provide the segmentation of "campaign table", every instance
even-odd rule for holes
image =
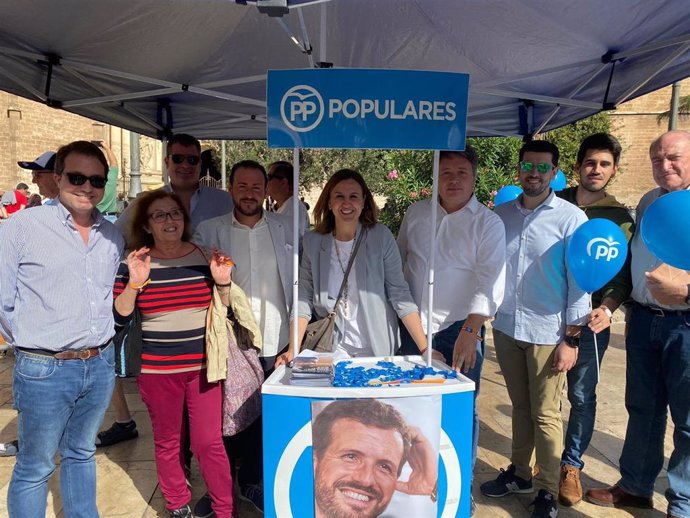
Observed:
[[[440,397],[440,423],[437,518],[469,517],[472,468],[471,462],[474,397],[475,384],[466,377],[451,378],[442,383],[426,383],[368,387],[318,387],[289,385],[290,369],[281,365],[262,385],[263,419],[263,437],[265,518],[311,518],[315,517],[314,504],[311,423],[313,401],[367,398],[383,399]],[[390,361],[406,369],[415,365],[426,366],[424,360],[418,356],[410,357],[359,358],[351,360],[354,364],[372,368],[378,360]],[[447,365],[434,361],[432,366],[439,370],[448,370]],[[383,516],[392,517],[384,512]]]

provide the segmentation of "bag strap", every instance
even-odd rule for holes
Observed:
[[[334,305],[334,312],[336,311],[339,303],[341,299],[352,266],[360,244],[362,240],[363,236],[366,231],[363,227],[359,235],[355,244],[346,269],[336,301]]]

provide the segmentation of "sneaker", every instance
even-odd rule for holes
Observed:
[[[253,504],[256,509],[263,513],[264,507],[264,495],[263,486],[256,484],[249,484],[240,486],[240,490],[239,497],[244,500]]]
[[[195,518],[214,518],[215,514],[212,508],[212,501],[209,493],[207,492],[200,498],[194,507],[193,513]]]
[[[131,420],[129,423],[123,423],[115,422],[109,429],[99,432],[95,442],[97,447],[103,447],[113,445],[125,441],[137,438],[138,434],[135,421]]]
[[[507,470],[501,469],[498,477],[494,480],[483,483],[480,487],[481,493],[486,496],[495,498],[502,497],[511,493],[519,493],[524,494],[533,493],[532,480],[527,480],[515,475],[515,466],[511,464]]]
[[[0,457],[7,457],[16,456],[18,449],[18,440],[16,440],[6,443],[0,443]]]
[[[573,506],[582,500],[583,494],[580,479],[580,469],[572,465],[564,464],[561,468],[558,499],[560,503],[566,506]]]
[[[169,518],[195,518],[188,504],[187,506],[174,510],[169,511]]]
[[[552,494],[544,489],[540,489],[537,496],[532,503],[533,509],[531,516],[531,518],[556,518],[558,513],[558,506]]]

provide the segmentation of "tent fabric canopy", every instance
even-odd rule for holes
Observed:
[[[544,132],[593,114],[690,76],[690,4],[685,0],[578,0],[306,0],[288,0],[289,13],[279,18],[260,13],[255,2],[223,0],[119,0],[115,2],[91,2],[84,0],[0,0],[0,89],[27,98],[153,137],[184,131],[201,138],[262,139],[266,137],[266,70],[320,66],[432,70],[470,73],[468,136],[524,136]]]

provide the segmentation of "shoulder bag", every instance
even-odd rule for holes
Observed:
[[[325,317],[308,324],[302,343],[302,349],[309,349],[318,352],[331,352],[333,349],[333,336],[336,312],[339,304],[352,266],[363,236],[365,232],[363,227],[357,240],[352,254],[349,260],[333,310],[328,313]]]

